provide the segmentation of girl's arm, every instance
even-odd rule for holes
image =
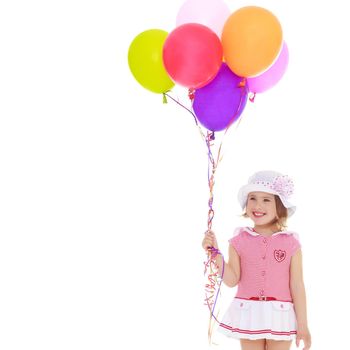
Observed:
[[[236,286],[240,279],[240,259],[238,254],[231,244],[229,247],[229,256],[228,261],[224,266],[224,272],[223,281],[228,287],[232,287]],[[203,240],[202,245],[205,250],[206,250],[210,247],[218,248],[217,240],[213,231],[209,230],[206,234]],[[215,259],[217,264],[219,267],[219,275],[222,275],[223,260],[222,255],[218,254]]]
[[[234,247],[231,245],[229,245],[229,256],[227,264],[225,261],[224,269],[223,282],[229,287],[233,287],[237,285],[240,279],[240,258]],[[223,260],[222,255],[217,255],[216,261],[219,267],[219,273],[221,276],[222,272]]]
[[[311,336],[308,327],[307,317],[306,296],[305,288],[303,279],[302,256],[300,248],[296,253],[291,259],[290,276],[290,287],[294,305],[296,315],[297,323],[297,336],[296,343],[298,347],[301,339],[304,343],[304,349],[306,350],[311,347]]]

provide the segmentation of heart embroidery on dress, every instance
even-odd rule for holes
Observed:
[[[275,261],[282,262],[286,257],[286,251],[280,250],[275,250],[274,253],[274,258],[277,260]]]

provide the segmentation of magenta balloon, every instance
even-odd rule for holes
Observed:
[[[232,72],[226,64],[222,63],[220,70],[214,79],[207,85],[195,91],[195,95],[193,105],[193,109],[198,120],[206,129],[213,131],[222,131],[239,118],[246,104],[248,91],[246,87],[241,85],[243,78],[238,76]]]
[[[278,57],[272,66],[266,71],[260,75],[252,78],[247,78],[248,88],[250,92],[256,93],[260,93],[265,91],[271,88],[278,83],[283,76],[287,68],[289,59],[289,55],[288,48],[285,42],[283,42],[282,48],[280,53]]]

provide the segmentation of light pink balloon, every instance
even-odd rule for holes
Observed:
[[[252,78],[247,78],[248,88],[250,92],[256,93],[260,93],[265,91],[271,88],[278,83],[283,76],[287,68],[289,59],[289,55],[288,48],[285,42],[284,42],[280,53],[278,57],[271,67],[266,71],[260,75]]]
[[[186,23],[199,23],[204,25],[208,27],[212,30],[221,38],[222,29],[227,19],[231,14],[230,10],[226,4],[221,0],[186,0],[181,7],[177,15],[176,22],[176,27]]]

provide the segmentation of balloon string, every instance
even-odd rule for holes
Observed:
[[[253,95],[252,93],[250,97],[249,95],[249,100],[252,102],[254,102],[256,95],[256,93],[253,93]]]
[[[205,135],[202,129],[199,124],[196,116],[192,109],[190,109],[174,98],[167,92],[163,93],[163,99],[164,97],[164,96],[169,98],[181,107],[183,108],[191,114],[194,120],[199,132],[202,139],[205,140]],[[193,101],[194,92],[195,91],[190,89],[188,95],[191,101]]]
[[[208,230],[211,230],[212,226],[212,222],[215,214],[213,207],[214,196],[213,191],[214,186],[215,182],[215,174],[217,166],[217,164],[214,158],[211,148],[215,139],[215,133],[213,132],[209,132],[208,130],[206,138],[206,142],[208,149],[208,177],[209,195],[208,206],[209,208],[208,213],[208,217],[207,226]]]
[[[223,255],[214,248],[208,249],[208,256],[207,261],[205,264],[205,270],[204,274],[207,275],[208,282],[205,286],[205,303],[208,307],[210,312],[208,331],[208,337],[209,343],[211,343],[214,321],[220,323],[217,319],[219,312],[215,316],[215,310],[219,295],[220,295],[220,289],[224,274],[224,269],[225,263]],[[217,168],[223,157],[222,153],[224,141],[229,129],[237,118],[237,114],[241,111],[247,92],[246,80],[242,79],[238,86],[241,88],[241,94],[238,107],[236,112],[231,119],[221,139],[216,158],[214,157],[212,149],[214,147],[215,137],[215,133],[208,131],[205,139],[208,150],[208,174],[209,196],[208,204],[209,208],[208,213],[208,230],[211,230],[213,220],[215,213],[213,206],[214,196],[214,192],[215,176]],[[219,267],[216,263],[215,259],[218,253],[222,256],[222,273],[219,279]],[[236,125],[236,130],[240,124],[242,118],[239,118]]]
[[[215,136],[215,131],[207,131],[206,136],[203,132],[199,124],[196,116],[194,112],[175,99],[167,93],[164,93],[164,96],[168,97],[180,106],[188,111],[192,115],[199,130],[202,138],[205,142],[207,147],[208,163],[208,181],[209,191],[207,229],[211,230],[215,212],[213,207],[214,197],[214,192],[215,176],[218,165],[222,159],[223,156],[221,155],[223,142],[226,135],[231,126],[234,122],[243,105],[244,97],[247,93],[247,87],[246,80],[244,77],[237,87],[241,87],[241,95],[238,107],[236,113],[234,114],[225,130],[219,146],[216,158],[215,158],[212,150],[214,146]],[[205,266],[204,275],[207,275],[207,282],[205,285],[205,303],[208,307],[210,312],[208,331],[208,335],[209,343],[211,343],[212,331],[213,331],[214,321],[220,323],[217,318],[218,315],[215,315],[215,309],[220,291],[221,284],[223,279],[225,262],[223,256],[220,251],[213,247],[208,249],[208,255],[207,260],[204,264]],[[222,257],[222,272],[220,277],[219,275],[219,267],[216,263],[216,257],[219,253]],[[190,89],[188,94],[193,106],[193,102],[195,95],[195,91]],[[235,128],[238,128],[242,118],[239,118]]]
[[[170,95],[168,94],[170,93],[166,92],[162,94],[164,95],[162,96],[165,96],[169,98],[186,110],[192,115],[197,126],[199,125],[197,120],[196,116],[193,111],[188,108],[181,103]]]
[[[214,325],[214,321],[220,323],[217,317],[218,317],[219,311],[216,316],[214,312],[220,293],[220,290],[223,278],[224,272],[224,264],[225,266],[224,258],[221,252],[217,249],[211,246],[208,250],[208,259],[204,264],[205,266],[204,275],[207,275],[207,279],[208,281],[205,285],[205,305],[207,305],[210,312],[210,315],[208,329],[208,337],[209,343],[211,343],[212,333]],[[222,257],[222,270],[220,277],[218,273],[219,266],[216,264],[215,257],[220,254]]]

